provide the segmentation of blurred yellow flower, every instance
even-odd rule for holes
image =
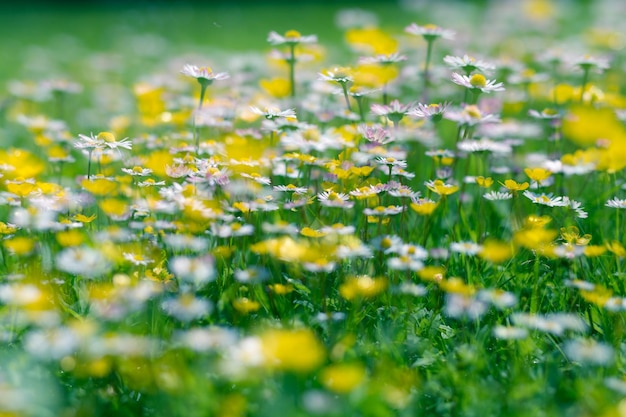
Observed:
[[[268,368],[284,371],[291,371],[299,373],[305,373],[313,371],[321,365],[326,357],[325,349],[321,343],[310,329],[299,329],[295,330],[281,329],[272,329],[265,332],[260,336],[263,353]]]
[[[371,298],[379,294],[387,288],[387,280],[383,278],[379,278],[375,279],[366,275],[358,276],[349,277],[339,288],[339,292],[344,299],[353,300],[359,298],[368,299],[366,298]]]
[[[320,374],[320,382],[329,390],[341,394],[349,393],[359,386],[365,379],[366,375],[366,370],[364,366],[360,364],[336,364],[330,365],[323,369]]]

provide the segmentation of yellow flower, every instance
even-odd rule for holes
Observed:
[[[259,82],[260,87],[269,95],[276,98],[283,98],[289,96],[291,89],[290,82],[288,79],[275,77],[271,79],[261,79]]]
[[[294,288],[293,285],[289,284],[286,285],[277,283],[269,286],[270,290],[279,295],[285,295],[289,293],[293,292]]]
[[[329,390],[340,394],[345,394],[351,392],[363,382],[366,376],[366,370],[364,366],[360,364],[334,364],[328,366],[321,371],[320,378],[321,383]]]
[[[509,190],[514,192],[526,190],[526,189],[530,187],[528,182],[518,183],[512,179],[508,179],[503,183],[500,184],[502,185]]]
[[[476,184],[484,188],[488,188],[492,186],[494,181],[493,180],[490,176],[486,178],[482,176],[479,176],[475,178]]]
[[[97,196],[103,196],[111,194],[115,194],[119,187],[118,183],[110,179],[103,177],[95,177],[90,179],[84,179],[81,183],[84,189],[93,194]]]
[[[129,209],[128,205],[125,201],[118,199],[105,199],[100,202],[99,205],[102,210],[107,216],[115,218],[123,218],[129,213]]]
[[[445,276],[445,268],[441,266],[432,266],[430,265],[425,267],[418,271],[418,275],[423,281],[440,282]]]
[[[387,285],[387,280],[383,278],[375,279],[365,275],[348,278],[339,288],[339,292],[344,299],[348,300],[352,300],[357,298],[361,298],[365,299],[374,297],[386,289]]]
[[[96,214],[94,214],[88,217],[81,213],[79,213],[75,215],[74,214],[73,218],[75,221],[83,223],[90,223],[97,218]]]
[[[375,54],[390,54],[396,52],[398,47],[398,42],[379,28],[353,28],[348,30],[345,35],[345,39],[350,46],[359,51]]]
[[[622,244],[620,242],[616,241],[611,241],[613,242],[607,242],[606,245],[607,249],[618,257],[621,258],[625,258],[626,256],[626,250]]]
[[[434,202],[435,201],[422,199],[417,201],[410,204],[411,209],[420,215],[424,216],[431,215],[435,210],[438,206],[438,203]]]
[[[11,149],[7,151],[0,149],[0,161],[10,167],[2,172],[6,179],[25,178],[34,178],[45,170],[45,164],[33,154],[23,149]]]
[[[613,296],[612,291],[597,284],[592,291],[587,291],[581,290],[580,293],[581,297],[590,303],[597,305],[601,307],[605,305],[608,300]]]
[[[506,243],[494,240],[488,240],[484,242],[482,249],[479,253],[478,256],[483,259],[490,262],[495,263],[500,263],[504,262],[508,260],[513,256],[514,252],[512,247],[510,243]]]
[[[545,226],[551,222],[553,220],[548,216],[539,216],[531,215],[527,217],[526,218],[524,222],[525,226],[529,228],[541,228]]]
[[[560,229],[561,237],[567,244],[572,245],[578,245],[582,246],[587,245],[590,241],[592,237],[589,233],[582,236],[580,236],[580,230],[575,226],[568,226],[570,227]]]
[[[57,232],[55,237],[57,241],[60,245],[64,247],[71,246],[76,246],[80,245],[84,242],[85,238],[84,234],[78,230],[74,229],[69,229],[69,230]]]
[[[24,197],[37,190],[37,188],[34,182],[28,181],[19,178],[14,181],[10,182],[6,184],[7,191],[20,197]]]
[[[325,349],[321,343],[310,329],[299,329],[295,330],[279,329],[271,329],[260,335],[263,353],[267,361],[266,365],[271,369],[301,373],[306,373],[314,370],[320,366],[326,357]]]
[[[461,278],[455,277],[451,277],[453,278],[441,280],[439,283],[439,287],[443,290],[448,293],[462,294],[463,295],[469,296],[475,293],[475,289],[473,286],[466,284]]]
[[[513,240],[517,245],[533,250],[546,249],[546,245],[552,242],[558,234],[556,230],[537,228],[533,228],[529,229],[521,229],[514,234]]]
[[[233,300],[232,304],[235,309],[240,313],[245,315],[256,311],[260,309],[260,304],[256,301],[251,300],[245,297],[244,297]]]
[[[599,256],[603,254],[608,250],[605,246],[595,245],[589,245],[584,247],[584,255],[588,257],[595,257]]]
[[[317,238],[321,237],[326,236],[326,233],[322,232],[323,231],[315,230],[309,227],[305,227],[301,229],[300,234],[307,237]]]
[[[35,241],[31,238],[25,237],[14,237],[14,238],[3,241],[3,246],[10,252],[16,255],[27,255],[31,253],[34,249],[35,245]]]
[[[433,181],[429,181],[425,183],[428,189],[439,195],[443,196],[447,196],[452,194],[458,191],[459,187],[455,185],[445,183],[441,180],[438,179]]]
[[[525,170],[524,171],[529,178],[539,183],[541,183],[551,176],[552,172],[544,168],[525,168]]]
[[[0,222],[0,235],[7,235],[15,233],[18,230],[14,227],[10,226],[6,223],[2,222]]]
[[[174,156],[167,150],[158,150],[151,153],[146,157],[143,158],[142,165],[147,168],[152,170],[154,175],[163,178],[167,177],[166,167],[173,165],[174,161]]]

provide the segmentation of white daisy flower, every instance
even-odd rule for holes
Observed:
[[[605,206],[613,208],[622,209],[626,209],[626,199],[620,199],[616,198],[611,199],[606,202]]]
[[[478,71],[482,73],[489,73],[495,69],[495,65],[475,58],[466,54],[462,57],[449,55],[443,58],[445,63],[453,69],[460,69],[469,74],[474,71]]]
[[[84,247],[67,248],[60,252],[56,257],[56,268],[67,273],[87,278],[95,278],[103,275],[109,271],[111,267],[109,263],[101,252],[95,249]]]
[[[505,89],[502,82],[498,83],[494,80],[489,80],[485,78],[482,74],[476,73],[471,76],[461,75],[457,73],[452,73],[452,81],[457,84],[467,88],[471,90],[479,90],[484,93],[497,92],[504,91]]]
[[[281,118],[296,117],[295,109],[280,110],[279,108],[273,107],[266,107],[264,111],[259,108],[254,106],[249,107],[253,113],[260,115],[264,117],[269,120],[272,120],[277,118]]]
[[[604,343],[596,341],[592,339],[575,339],[565,343],[563,350],[570,360],[584,364],[595,365],[607,365],[613,362],[614,356],[614,349],[610,346]]]
[[[215,80],[224,80],[229,78],[229,74],[225,72],[218,73],[214,73],[210,67],[200,67],[193,65],[186,64],[180,72],[184,75],[195,78],[200,82],[205,82],[210,83]]]
[[[499,123],[500,119],[498,115],[492,114],[483,114],[477,105],[467,105],[460,111],[449,111],[445,113],[444,118],[457,122],[459,125],[468,126],[473,126],[486,123]]]
[[[189,322],[195,319],[198,319],[210,314],[213,308],[211,302],[205,299],[196,297],[192,294],[183,294],[178,297],[164,300],[161,304],[161,308],[169,315],[183,322]]]
[[[430,41],[439,38],[450,40],[454,39],[456,33],[451,30],[442,28],[438,26],[431,24],[427,24],[423,26],[420,26],[415,23],[413,23],[405,28],[405,32],[418,36],[423,36],[425,40]]]
[[[442,103],[425,105],[427,104],[418,103],[415,108],[409,110],[406,114],[410,116],[421,118],[428,118],[437,121],[441,119],[446,111],[451,104],[447,102]]]
[[[277,33],[278,32],[273,31],[269,33],[267,40],[271,45],[281,45],[283,44],[292,45],[304,43],[317,43],[317,35],[309,35],[305,36],[301,35],[298,31],[292,30],[288,30],[284,36]]]
[[[484,194],[483,193],[483,198],[484,198],[491,201],[495,201],[508,200],[513,198],[512,194],[508,192],[491,191]]]

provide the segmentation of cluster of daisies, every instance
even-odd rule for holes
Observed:
[[[391,410],[415,409],[438,390],[436,369],[449,361],[477,367],[481,347],[499,351],[479,360],[498,363],[508,354],[533,362],[605,369],[599,384],[613,396],[626,391],[621,369],[621,332],[625,304],[623,211],[626,207],[624,99],[611,83],[622,69],[607,58],[540,50],[529,59],[477,59],[465,51],[453,55],[455,32],[435,25],[411,24],[399,35],[366,25],[373,16],[353,10],[345,37],[351,60],[327,66],[316,35],[270,32],[267,41],[275,49],[256,61],[219,62],[225,73],[194,65],[134,85],[135,111],[100,121],[95,131],[73,131],[74,120],[56,106],[91,87],[68,82],[11,83],[8,89],[16,107],[6,113],[12,128],[27,132],[28,142],[0,151],[0,257],[0,335],[7,350],[21,353],[52,375],[46,384],[60,390],[85,385],[70,408],[93,395],[103,402],[118,396],[155,408],[163,396],[199,398],[198,384],[211,385],[212,395],[235,410],[219,415],[254,415],[268,399],[294,402],[312,415],[333,415],[367,405],[364,394]],[[33,414],[33,386],[22,386],[0,368],[0,409]],[[395,351],[378,346],[385,343],[412,347]],[[499,387],[509,386],[504,374],[498,373]],[[10,406],[11,389],[21,393]],[[56,117],[44,111],[58,108]]]

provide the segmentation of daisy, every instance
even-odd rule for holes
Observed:
[[[382,206],[378,206],[372,209],[368,208],[363,209],[363,213],[368,216],[378,216],[395,215],[400,213],[404,210],[404,206],[390,206],[386,207]]]
[[[406,160],[398,159],[391,157],[377,157],[374,161],[378,164],[392,166],[397,166],[402,168],[406,168],[407,166],[407,162]]]
[[[133,253],[123,252],[123,255],[124,259],[137,266],[142,265],[140,266],[145,266],[149,264],[154,261],[152,259],[144,258],[142,255]]]
[[[214,73],[210,67],[200,67],[193,65],[186,64],[180,72],[184,75],[195,78],[202,84],[209,85],[215,80],[224,80],[229,78],[229,74],[225,72],[218,73]]]
[[[213,310],[213,305],[207,300],[200,298],[198,298],[191,294],[183,294],[176,298],[165,299],[161,304],[161,307],[165,313],[183,322],[189,322],[195,319],[201,318],[209,314]]]
[[[270,276],[270,272],[264,268],[256,266],[253,266],[246,269],[238,269],[233,272],[233,276],[238,282],[247,283],[256,283],[261,282],[267,280]]]
[[[398,293],[412,296],[417,297],[425,296],[428,292],[427,288],[423,285],[405,282],[398,286],[393,289],[394,292]]]
[[[396,52],[389,54],[383,54],[377,55],[373,57],[361,57],[359,60],[359,64],[365,64],[363,65],[374,64],[380,64],[384,65],[396,63],[406,61],[407,57]]]
[[[421,118],[426,118],[430,119],[434,121],[440,121],[446,111],[451,104],[448,102],[443,102],[445,103],[431,104],[426,105],[421,103],[417,103],[417,107],[412,109],[405,114],[416,117]]]
[[[420,260],[410,256],[402,255],[403,256],[389,258],[387,262],[389,269],[403,271],[417,271],[423,269],[424,265]]]
[[[294,30],[289,30],[283,36],[274,31],[270,32],[268,36],[267,40],[270,44],[275,46],[284,44],[288,45],[292,45],[306,43],[317,43],[317,35],[309,35],[305,36],[301,35],[298,31]]]
[[[586,364],[603,366],[612,363],[614,358],[614,350],[610,345],[590,339],[575,339],[565,343],[563,350],[570,360],[581,363]]]
[[[448,55],[443,59],[445,63],[453,69],[461,69],[468,75],[474,71],[478,71],[482,73],[489,73],[495,69],[495,65],[484,61],[476,59],[466,54],[462,57]]]
[[[506,143],[501,142],[497,142],[487,138],[482,138],[478,140],[465,140],[458,143],[457,146],[459,150],[467,153],[482,152],[489,152],[503,154],[508,154],[512,152],[512,147]]]
[[[438,179],[436,180],[431,180],[424,183],[428,189],[435,193],[439,195],[444,196],[450,195],[456,192],[460,188],[456,185],[452,184],[447,184],[442,181]]]
[[[414,103],[410,103],[405,105],[401,104],[398,100],[393,100],[389,105],[373,104],[371,108],[372,113],[379,116],[386,116],[390,120],[396,125],[410,109],[413,104]]]
[[[590,69],[594,69],[599,72],[601,72],[608,69],[610,65],[608,60],[604,58],[598,58],[588,55],[583,55],[585,56],[578,57],[572,60],[571,63],[572,65],[581,69],[585,71],[589,71]]]
[[[215,264],[214,259],[210,256],[206,255],[201,257],[178,256],[172,258],[169,262],[169,268],[171,271],[179,280],[199,286],[215,280]]]
[[[615,198],[607,201],[605,205],[607,207],[615,208],[620,209],[626,209],[626,199],[618,199],[617,197]]]
[[[536,204],[545,205],[549,207],[562,207],[567,205],[567,203],[563,201],[563,197],[559,196],[555,197],[551,194],[547,194],[543,193],[539,195],[526,190],[523,194],[526,197]]]
[[[135,166],[132,168],[122,168],[121,170],[125,173],[132,176],[146,176],[150,175],[153,171],[152,169],[139,167],[140,166]]]
[[[330,70],[326,70],[322,73],[319,73],[319,80],[334,82],[341,84],[347,84],[353,82],[352,72],[352,68],[342,67],[336,67]]]
[[[292,192],[296,194],[305,194],[309,191],[307,187],[299,187],[292,184],[287,184],[289,185],[281,185],[273,186],[274,191],[285,192]]]
[[[494,114],[483,114],[477,106],[473,105],[467,105],[460,111],[447,112],[444,116],[446,119],[454,121],[463,126],[473,126],[485,123],[496,123],[500,122],[499,116]]]
[[[512,199],[513,195],[512,194],[508,192],[503,192],[491,191],[484,194],[483,193],[483,198],[484,198],[491,201],[496,201],[507,200]]]
[[[387,192],[390,195],[396,197],[408,197],[412,199],[418,199],[421,193],[418,191],[414,191],[409,187],[405,185],[400,185],[400,186],[388,189]]]
[[[476,298],[462,294],[448,293],[446,296],[444,313],[449,317],[456,318],[467,318],[471,320],[479,319],[488,309],[488,305],[484,302]]]
[[[453,252],[462,254],[467,255],[476,255],[482,250],[482,246],[474,242],[454,242],[450,244],[450,251]]]
[[[540,112],[536,110],[532,109],[528,111],[529,116],[534,117],[532,118],[547,120],[557,119],[561,117],[561,115],[559,111],[554,109],[547,108],[545,109],[544,109]]]
[[[103,276],[110,270],[111,266],[102,253],[98,250],[86,247],[73,247],[65,249],[58,254],[55,259],[57,269],[64,272],[86,278],[94,278]]]
[[[423,26],[420,26],[415,23],[413,23],[405,28],[405,32],[411,34],[418,36],[423,36],[424,40],[431,41],[440,38],[449,40],[453,40],[455,36],[455,32],[451,30],[445,29],[432,24],[427,24]]]
[[[493,329],[493,334],[497,339],[506,340],[512,340],[523,339],[528,336],[528,331],[524,328],[517,327],[513,326],[496,325]]]
[[[384,145],[392,142],[394,140],[390,136],[389,131],[380,125],[376,124],[371,126],[364,125],[358,126],[358,132],[362,134],[364,138],[368,140],[371,143],[377,145]]]
[[[474,91],[480,91],[486,93],[504,91],[503,82],[497,83],[496,84],[496,80],[489,80],[485,78],[482,74],[476,73],[471,76],[461,75],[457,73],[452,73],[452,81],[457,84],[467,88]]]
[[[254,106],[249,107],[254,114],[260,115],[264,117],[269,120],[272,120],[278,118],[295,118],[296,114],[295,109],[280,110],[279,108],[273,107],[266,107],[264,111]]]
[[[354,204],[354,202],[349,201],[349,195],[342,193],[338,193],[331,190],[327,190],[317,195],[318,199],[322,205],[328,207],[332,207],[351,208]]]

